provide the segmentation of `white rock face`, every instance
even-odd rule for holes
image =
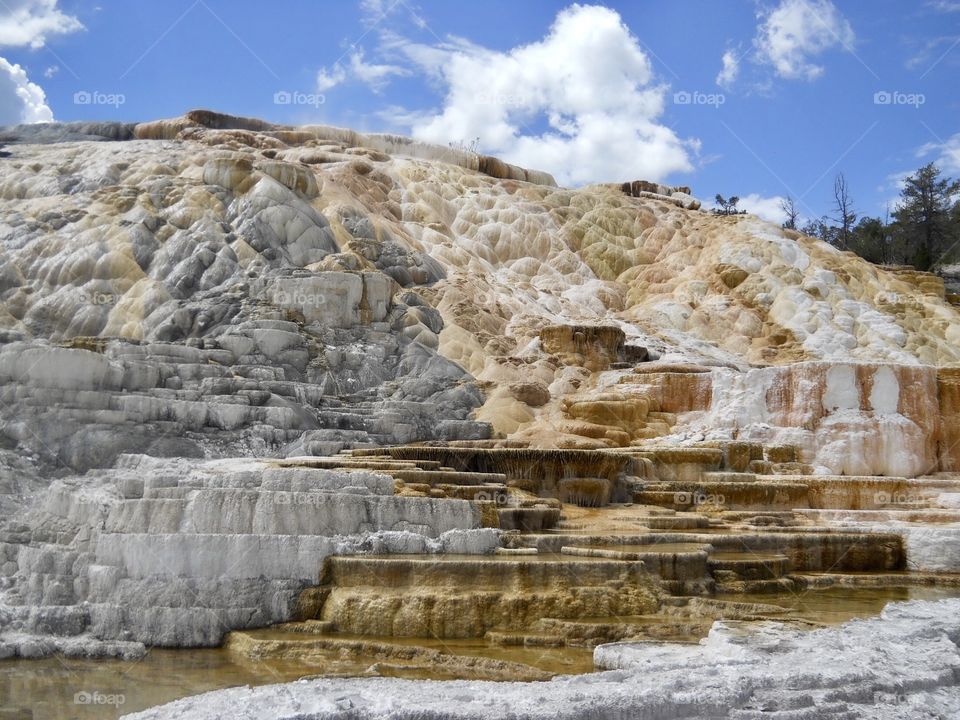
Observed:
[[[86,642],[89,654],[136,652],[129,642],[178,647],[218,644],[225,631],[269,624],[288,620],[300,590],[318,583],[326,556],[361,553],[490,553],[499,545],[499,531],[480,528],[480,511],[469,501],[395,496],[393,478],[365,471],[283,467],[271,462],[238,458],[214,461],[122,456],[116,469],[54,482],[37,504],[6,529],[0,547],[0,609],[10,616],[0,629],[0,645],[17,654],[37,644],[31,636],[68,636],[77,647]],[[56,638],[45,644],[50,652],[64,644]]]
[[[737,623],[716,623],[707,638],[698,645],[657,644],[603,644],[594,651],[595,664],[607,672],[575,677],[560,677],[546,683],[422,682],[389,679],[305,680],[284,685],[236,688],[191,697],[129,716],[130,720],[212,719],[227,716],[249,720],[358,720],[387,717],[397,720],[431,718],[477,720],[490,717],[595,719],[728,718],[769,718],[900,720],[960,717],[960,632],[956,624],[960,600],[890,604],[879,617],[815,631],[801,631],[776,623],[766,623],[755,632],[742,632]]]
[[[960,524],[935,527],[921,527],[892,524],[884,529],[899,532],[904,535],[908,567],[912,570],[931,572],[960,572]]]
[[[713,370],[711,406],[705,413],[691,413],[686,419],[690,430],[718,435],[726,432],[739,438],[800,446],[804,461],[826,474],[916,477],[939,469],[938,448],[941,416],[936,368],[862,363],[803,362],[784,367],[755,369],[747,371]]]

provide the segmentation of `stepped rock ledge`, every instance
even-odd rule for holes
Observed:
[[[750,215],[721,216],[705,211],[689,189],[628,178],[574,189],[558,187],[551,175],[467,151],[321,125],[289,126],[196,109],[179,118],[140,123],[58,123],[0,128],[0,685],[9,690],[3,664],[44,657],[142,659],[150,648],[221,647],[240,663],[270,657],[358,665],[310,673],[384,675],[359,679],[331,678],[188,697],[132,717],[342,718],[391,717],[760,717],[760,707],[781,718],[946,717],[960,713],[957,598],[935,597],[887,606],[880,615],[826,626],[756,596],[852,589],[960,588],[960,313],[936,276],[880,266]],[[566,648],[597,674],[565,674],[530,650]],[[429,686],[389,676],[463,678]],[[469,648],[484,640],[499,649],[488,657]]]

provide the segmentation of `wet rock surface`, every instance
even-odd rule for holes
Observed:
[[[594,653],[598,666],[609,671],[581,677],[562,677],[543,684],[456,682],[434,685],[427,695],[419,683],[385,678],[353,681],[311,680],[288,686],[231,689],[190,698],[129,717],[141,720],[180,717],[214,718],[227,711],[239,717],[324,718],[424,717],[476,718],[506,715],[521,718],[691,717],[742,718],[776,714],[812,718],[863,718],[950,717],[960,710],[955,678],[960,666],[955,623],[957,601],[892,605],[878,618],[813,632],[796,631],[772,622],[744,635],[736,623],[719,623],[702,645],[617,644],[601,646]],[[819,657],[828,652],[833,660],[827,666]]]

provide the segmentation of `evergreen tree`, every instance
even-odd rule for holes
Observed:
[[[943,253],[949,253],[960,235],[960,227],[956,221],[956,197],[960,190],[960,183],[941,177],[940,170],[931,162],[905,179],[900,201],[894,213],[895,229],[899,241],[904,245],[908,262],[921,270],[929,270],[942,259]]]
[[[800,230],[802,234],[833,244],[835,234],[834,230],[827,222],[828,217],[824,216],[820,218],[809,220]]]
[[[849,249],[870,262],[877,264],[889,264],[895,262],[889,229],[880,218],[863,217],[852,230],[849,245]]]
[[[715,195],[715,201],[718,207],[714,209],[714,213],[721,215],[734,215],[739,214],[737,207],[739,200],[739,196],[732,196],[728,199],[726,199],[720,194]]]

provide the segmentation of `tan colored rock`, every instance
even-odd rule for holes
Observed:
[[[603,370],[618,359],[623,350],[624,334],[618,327],[610,326],[562,325],[543,328],[540,332],[540,338],[545,352],[558,356],[563,364],[572,365],[581,365],[591,370]]]
[[[522,402],[532,407],[541,407],[550,401],[551,396],[549,390],[543,383],[535,382],[516,382],[509,385],[509,390],[513,397]]]
[[[949,472],[960,472],[960,368],[941,368],[937,374],[940,422],[940,433],[938,450],[940,469]]]

